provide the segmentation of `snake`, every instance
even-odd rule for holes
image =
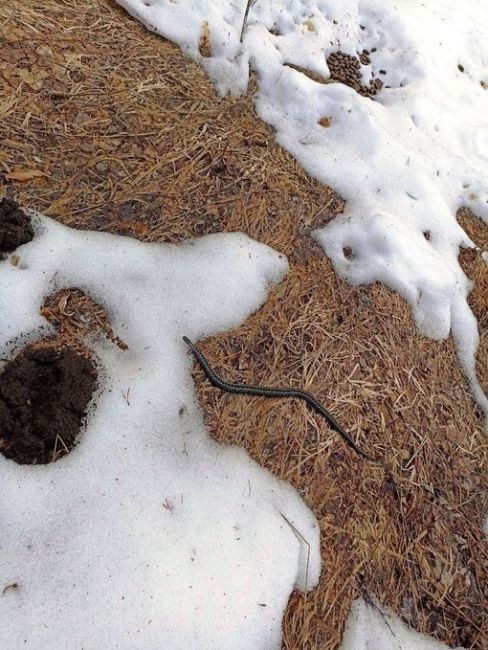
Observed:
[[[369,455],[359,448],[351,436],[338,422],[335,418],[317,399],[314,395],[307,391],[298,389],[284,388],[265,386],[261,386],[227,382],[218,375],[211,367],[203,353],[192,342],[188,337],[183,336],[183,340],[190,349],[193,355],[198,362],[209,381],[215,386],[229,393],[250,395],[271,398],[296,398],[304,400],[309,407],[324,418],[332,430],[338,433],[348,445],[358,454],[366,460],[378,463],[379,460]]]

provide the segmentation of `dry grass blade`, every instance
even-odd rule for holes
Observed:
[[[304,588],[305,594],[308,590],[308,582],[310,559],[311,547],[309,542],[306,539],[300,532],[287,518],[284,514],[280,512],[280,514],[282,517],[298,538],[302,542],[307,546],[307,553],[306,568],[305,575]]]

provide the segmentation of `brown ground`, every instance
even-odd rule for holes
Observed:
[[[343,206],[336,194],[309,178],[292,158],[274,144],[271,131],[253,114],[252,99],[218,99],[202,70],[183,58],[176,47],[147,32],[109,1],[91,0],[82,3],[48,0],[41,6],[32,0],[16,0],[0,8],[3,31],[0,52],[0,76],[5,82],[0,103],[0,161],[5,193],[72,226],[124,233],[150,241],[172,241],[216,231],[242,231],[288,255],[292,269],[283,283],[271,293],[268,303],[236,331],[204,342],[201,349],[229,380],[299,386],[314,392],[367,451],[384,456],[396,479],[397,489],[385,482],[383,472],[362,460],[301,404],[222,394],[207,384],[199,370],[194,371],[205,419],[214,437],[223,443],[242,445],[262,465],[298,488],[321,523],[324,567],[319,587],[309,595],[293,594],[284,619],[284,648],[337,649],[352,599],[361,593],[378,598],[417,628],[453,645],[482,649],[488,646],[487,586],[488,550],[480,528],[487,505],[488,447],[480,419],[456,360],[452,342],[433,343],[417,335],[405,302],[383,286],[351,288],[337,278],[329,262],[308,236],[311,228],[327,223]],[[472,296],[473,308],[481,314],[482,352],[487,347],[486,297],[487,269],[468,254],[462,261],[478,285]],[[485,387],[488,381],[487,354],[478,363]],[[479,237],[486,237],[486,227],[466,216]]]
[[[15,201],[10,200],[4,197],[0,201],[0,256],[13,251],[19,246],[32,240],[33,234],[30,217],[21,210]]]
[[[467,276],[475,283],[468,300],[471,308],[478,319],[480,336],[480,343],[477,356],[477,369],[480,382],[486,394],[488,394],[488,264],[483,260],[481,253],[488,250],[488,228],[482,221],[466,210],[460,210],[458,214],[458,221],[478,248],[474,249],[464,249],[460,255],[460,263]]]
[[[128,349],[128,345],[116,335],[111,326],[109,317],[105,309],[97,303],[93,299],[78,288],[65,288],[47,297],[40,312],[56,329],[56,339],[62,344],[78,349],[81,354],[85,351],[88,339],[102,335],[123,350]]]
[[[52,462],[72,449],[76,443],[81,424],[92,396],[96,380],[96,372],[91,362],[70,348],[47,345],[34,345],[26,348],[16,357],[6,363],[0,375],[0,453],[20,464],[39,464]]]

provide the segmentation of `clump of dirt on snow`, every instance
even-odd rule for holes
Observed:
[[[13,251],[19,246],[29,242],[33,239],[34,235],[30,217],[23,212],[15,201],[4,197],[0,202],[0,254],[9,253]]]
[[[383,83],[379,78],[371,77],[369,86],[364,85],[362,82],[361,66],[365,66],[370,64],[370,52],[364,49],[358,57],[353,56],[340,51],[334,52],[328,56],[327,61],[331,77],[335,81],[342,83],[352,88],[359,94],[366,97],[373,97],[383,88]],[[383,70],[379,72],[386,73]],[[372,51],[376,51],[375,47]]]
[[[52,462],[71,451],[74,446],[95,387],[97,375],[93,362],[67,347],[57,347],[47,344],[35,344],[25,348],[18,356],[6,363],[0,375],[0,453],[20,464],[43,464]]]

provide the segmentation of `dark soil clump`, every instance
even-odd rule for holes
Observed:
[[[68,348],[31,346],[6,364],[0,376],[0,451],[4,456],[21,464],[49,463],[68,453],[75,446],[81,425],[94,390],[97,376],[92,362]]]
[[[29,242],[33,239],[34,235],[30,217],[21,210],[16,202],[10,199],[4,198],[0,201],[0,254],[9,253],[13,251],[19,246]]]
[[[369,51],[363,49],[362,53],[357,56],[350,55],[340,51],[332,52],[327,59],[327,64],[329,68],[331,79],[344,84],[352,88],[359,94],[363,96],[372,98],[380,91],[384,84],[379,78],[371,77],[369,86],[364,85],[362,82],[361,66],[365,66],[370,64]],[[380,70],[380,74],[386,74],[386,70]]]

